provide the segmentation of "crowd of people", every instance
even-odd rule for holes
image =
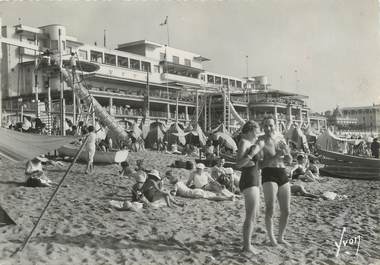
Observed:
[[[231,167],[225,167],[225,159],[220,156],[220,142],[209,139],[202,150],[204,154],[204,162],[194,163],[188,177],[176,175],[171,169],[161,173],[156,169],[147,169],[143,160],[137,160],[134,170],[127,161],[121,163],[120,177],[125,177],[135,180],[131,190],[131,200],[125,201],[118,209],[125,210],[138,210],[143,208],[167,206],[172,208],[185,206],[177,200],[176,196],[191,198],[201,198],[216,201],[228,201],[243,197],[245,204],[245,219],[242,226],[243,236],[243,252],[256,253],[251,241],[260,203],[260,193],[263,192],[265,205],[265,225],[269,241],[272,246],[278,246],[278,244],[289,245],[285,238],[285,234],[290,212],[290,206],[291,194],[320,199],[320,195],[309,193],[301,182],[318,182],[325,181],[319,175],[319,168],[316,157],[301,152],[294,156],[283,135],[277,132],[275,120],[270,117],[263,120],[263,128],[264,134],[262,136],[259,124],[253,121],[248,121],[242,128],[237,147],[235,170]],[[85,149],[88,155],[86,174],[92,174],[94,170],[93,158],[97,148],[109,150],[112,145],[112,140],[108,138],[97,144],[95,128],[91,126],[87,127],[79,123],[75,131],[87,136]],[[50,183],[42,166],[42,160],[37,157],[27,162],[25,173],[28,186],[49,186]],[[180,152],[177,145],[173,143],[171,153],[190,155],[201,152],[195,145],[187,144]],[[276,201],[278,201],[280,211],[279,234],[275,236],[273,225],[273,219]],[[169,147],[167,141],[161,141],[156,146],[157,150],[168,152]],[[373,155],[379,150],[378,140],[374,138]]]

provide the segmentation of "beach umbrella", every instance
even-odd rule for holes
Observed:
[[[150,128],[149,124],[145,123],[147,122],[143,122],[140,124],[140,128],[142,132],[142,138],[145,139],[146,139],[148,134],[150,130]]]
[[[169,144],[170,145],[177,142],[177,141],[183,145],[187,144],[186,143],[186,139],[185,137],[186,135],[183,130],[179,127],[178,123],[173,123],[166,133],[167,140]]]
[[[217,132],[213,134],[214,138],[220,142],[220,143],[228,148],[232,149],[235,152],[237,150],[237,146],[236,143],[230,135],[223,132]]]
[[[131,135],[136,139],[141,138],[142,136],[142,131],[136,123],[135,124],[134,123],[131,131]]]

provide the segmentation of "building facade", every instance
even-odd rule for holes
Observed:
[[[85,110],[81,110],[81,105],[72,90],[61,79],[59,73],[52,74],[39,70],[38,65],[41,55],[47,51],[53,54],[52,58],[65,64],[69,59],[70,55],[74,51],[79,62],[89,62],[99,66],[99,71],[88,73],[79,70],[83,84],[103,107],[122,124],[126,126],[132,123],[144,120],[167,123],[178,122],[184,126],[192,122],[199,122],[204,129],[211,129],[224,122],[228,128],[235,129],[239,126],[238,121],[232,116],[229,101],[240,117],[260,121],[266,115],[272,115],[283,130],[288,124],[294,122],[307,124],[311,122],[305,96],[270,89],[266,76],[251,78],[241,78],[210,72],[204,69],[203,62],[210,60],[203,56],[150,41],[143,40],[121,44],[115,49],[86,44],[67,34],[65,26],[59,25],[49,25],[36,28],[20,24],[15,26],[1,26],[2,41],[1,48],[1,84],[3,111],[8,120],[23,115],[46,117],[51,120],[58,120],[62,112],[75,123],[80,119]]]
[[[346,107],[341,109],[343,115],[348,117],[357,121],[357,129],[370,132],[379,133],[380,133],[380,104],[377,105],[373,104],[372,106],[356,107]]]

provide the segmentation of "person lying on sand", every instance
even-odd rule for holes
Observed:
[[[31,187],[47,187],[51,186],[52,183],[50,179],[48,179],[43,170],[42,165],[42,161],[47,161],[47,159],[45,160],[44,158],[40,157],[35,157],[27,162],[26,164],[25,171],[26,182],[26,186]]]
[[[183,205],[178,203],[170,196],[169,192],[164,191],[162,188],[162,180],[158,171],[156,170],[152,170],[148,173],[148,177],[143,186],[141,189],[141,191],[146,198],[147,198],[149,202],[153,203],[162,200],[166,201],[165,202],[168,207],[172,207],[172,204],[180,206],[184,206]]]
[[[295,184],[291,184],[290,188],[291,190],[292,195],[299,196],[301,196],[313,198],[320,198],[320,196],[312,194],[312,193],[307,192],[304,186],[303,185]]]
[[[168,171],[167,173],[166,171],[166,177],[168,178],[170,186],[170,194],[174,196],[179,196],[187,198],[201,198],[216,201],[223,201],[227,200],[231,201],[234,199],[234,195],[230,193],[230,197],[222,194],[216,194],[212,192],[201,189],[196,188],[192,189],[186,186],[186,184],[178,180],[177,176],[172,175],[172,171]]]
[[[200,163],[196,164],[196,170],[190,173],[190,176],[186,184],[189,188],[197,188],[210,191],[220,192],[222,191],[224,187],[210,176],[209,173],[204,170],[205,168],[204,164]]]

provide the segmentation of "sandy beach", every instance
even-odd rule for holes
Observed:
[[[286,238],[292,245],[287,248],[283,247],[275,248],[267,245],[264,220],[264,206],[261,202],[260,212],[253,237],[253,243],[259,255],[245,255],[241,254],[242,242],[242,223],[244,219],[244,200],[217,202],[199,199],[176,198],[186,206],[173,209],[165,207],[154,209],[144,209],[140,212],[118,211],[109,206],[109,199],[127,199],[130,194],[129,190],[133,183],[132,179],[118,177],[119,166],[115,165],[96,166],[94,175],[84,175],[85,164],[76,164],[45,215],[36,234],[21,254],[9,259],[10,254],[19,247],[30,231],[55,188],[29,188],[18,185],[24,180],[24,164],[10,162],[2,158],[0,162],[0,204],[18,225],[0,227],[0,264],[180,264],[351,264],[380,264],[379,240],[380,240],[379,212],[380,198],[380,182],[342,179],[331,179],[323,183],[303,183],[308,190],[317,194],[327,191],[332,191],[349,198],[339,201],[319,200],[296,196],[292,197],[290,218]],[[138,153],[131,153],[129,161],[134,167],[136,159],[145,158],[146,167],[158,169],[163,174],[174,160],[185,157],[148,151]],[[66,161],[64,169],[51,166],[46,167],[48,176],[56,183],[60,180],[69,164]],[[338,257],[335,257],[337,250],[335,242],[339,243],[345,227],[343,238],[346,242],[346,246],[342,243]],[[182,169],[172,169],[175,173],[187,178],[189,171]],[[357,255],[358,244],[350,244],[349,240],[359,236],[361,240]],[[112,183],[117,183],[117,190],[113,189]],[[277,204],[276,218],[279,213]],[[277,231],[278,223],[277,219],[275,225]]]

